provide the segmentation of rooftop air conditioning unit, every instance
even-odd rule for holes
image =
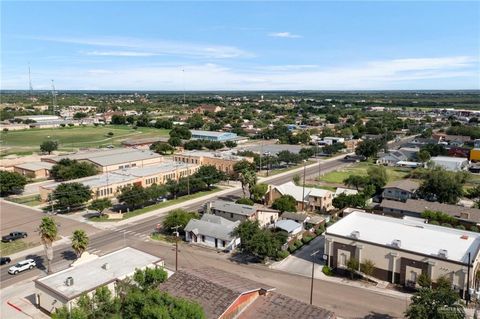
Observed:
[[[65,283],[66,286],[72,286],[74,283],[74,281],[73,277],[69,276],[71,277],[67,277]]]
[[[359,239],[360,235],[360,232],[358,231],[354,231],[351,233],[351,237],[355,239]]]
[[[398,248],[402,247],[401,246],[401,240],[397,239],[394,239],[392,242],[392,246]]]
[[[110,268],[110,264],[108,263],[106,263],[102,265],[102,268],[106,270],[109,270]]]
[[[447,259],[445,258],[448,258],[448,251],[445,249],[440,249],[438,255],[439,257]]]

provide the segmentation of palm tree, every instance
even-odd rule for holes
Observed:
[[[89,243],[89,238],[84,230],[75,230],[72,237],[72,249],[75,251],[77,258],[80,258],[83,252],[86,250]]]
[[[57,225],[52,217],[43,217],[40,225],[38,229],[39,234],[44,247],[47,260],[47,273],[51,273],[51,262],[53,259],[53,250],[52,245],[58,233]]]

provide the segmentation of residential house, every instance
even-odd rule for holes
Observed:
[[[303,225],[292,220],[288,219],[278,220],[274,225],[274,228],[279,229],[285,231],[288,235],[288,240],[289,240],[298,236],[302,234],[303,228],[304,230]]]
[[[179,270],[165,282],[159,285],[159,290],[164,291],[174,296],[197,302],[205,312],[206,318],[213,319],[229,319],[233,318],[244,319],[269,319],[273,318],[284,319],[292,318],[299,319],[335,319],[336,317],[334,313],[313,305],[308,304],[275,292],[275,288],[219,269],[202,267],[191,269]]]
[[[191,219],[184,230],[186,235],[186,241],[190,243],[232,252],[240,243],[240,238],[234,237],[233,232],[240,223],[239,221],[233,222],[221,217],[210,214],[205,214],[199,219]]]
[[[265,227],[274,223],[278,220],[279,213],[278,211],[258,204],[252,205],[239,204],[232,202],[220,200],[216,200],[205,203],[205,213],[216,215],[231,221],[238,221],[242,222],[246,220],[257,221],[261,227]]]
[[[480,209],[461,206],[428,201],[419,199],[408,199],[404,202],[385,199],[378,205],[378,208],[383,214],[387,214],[399,217],[407,216],[416,217],[420,217],[423,212],[427,210],[434,211],[438,211],[449,215],[458,219],[461,223],[472,226],[475,226],[480,223]]]
[[[270,206],[277,198],[279,198],[283,195],[289,195],[295,198],[297,206],[297,211],[320,211],[325,212],[333,209],[332,199],[333,201],[333,192],[326,190],[317,188],[305,187],[305,188],[296,185],[292,182],[288,182],[279,186],[270,185],[269,190],[266,196],[267,202]]]
[[[412,161],[416,161],[416,153],[420,150],[416,148],[402,148],[398,150],[391,150],[384,154],[379,156],[376,163],[380,165],[393,166],[400,166],[399,163]]]
[[[334,192],[334,197],[336,197],[340,195],[340,194],[351,195],[355,195],[359,193],[358,190],[354,189],[343,188],[341,187],[337,187],[335,193]]]
[[[382,193],[382,198],[400,201],[405,201],[414,197],[416,192],[419,187],[419,183],[413,180],[409,179],[403,179],[397,181],[391,182],[386,185]]]
[[[373,276],[382,280],[403,285],[409,287],[418,287],[418,280],[421,275],[427,276],[431,281],[435,282],[441,277],[445,277],[451,281],[452,287],[460,292],[464,296],[468,287],[477,290],[478,281],[472,276],[467,274],[475,274],[480,268],[479,262],[480,240],[480,233],[427,224],[421,221],[410,219],[401,219],[359,212],[353,212],[327,228],[325,235],[325,253],[328,257],[327,265],[340,271],[347,268],[348,261],[353,258],[357,259],[361,265],[365,260],[370,260],[375,264]]]
[[[302,225],[303,228],[305,224],[309,219],[309,215],[300,213],[288,212],[283,212],[280,218],[282,220],[292,220]]]

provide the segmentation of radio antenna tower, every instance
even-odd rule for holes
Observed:
[[[56,96],[57,94],[55,89],[54,80],[52,79],[51,81],[52,85],[51,83],[52,89],[52,112],[54,116],[55,114],[55,109],[57,101]]]
[[[29,92],[31,98],[33,95],[33,88],[31,80],[31,76],[30,63],[28,65],[29,84]]]
[[[186,98],[185,79],[185,71],[186,70],[182,69],[182,74],[183,90],[183,103],[185,106],[186,102]]]

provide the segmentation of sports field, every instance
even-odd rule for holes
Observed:
[[[122,140],[131,139],[164,136],[168,136],[168,130],[151,128],[139,128],[135,130],[130,127],[124,126],[108,126],[98,127],[87,126],[83,127],[71,127],[48,129],[31,129],[19,131],[1,132],[1,144],[2,156],[13,154],[28,154],[39,151],[39,146],[43,141],[52,140],[59,142],[59,150],[72,150],[89,147],[96,147],[112,145],[119,146]],[[109,136],[109,132],[114,134]]]

